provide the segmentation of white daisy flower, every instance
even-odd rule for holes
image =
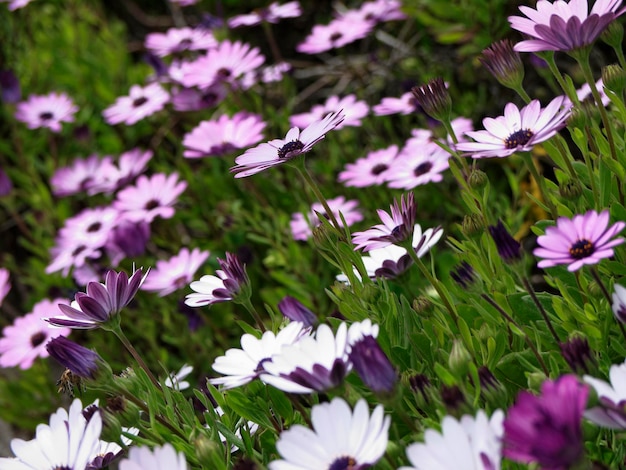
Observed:
[[[119,465],[119,470],[187,470],[187,464],[184,456],[181,452],[177,453],[171,444],[166,444],[161,447],[156,447],[152,450],[146,447],[132,447],[129,452],[129,457],[121,461]]]

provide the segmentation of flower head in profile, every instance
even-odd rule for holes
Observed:
[[[125,272],[118,272],[111,270],[106,274],[105,283],[91,282],[87,285],[86,293],[80,292],[76,294],[75,299],[70,306],[59,303],[59,307],[64,315],[51,317],[46,319],[52,325],[77,329],[94,329],[105,325],[112,320],[116,320],[121,310],[131,302],[138,291],[149,272],[144,275],[141,267],[133,272],[130,278]]]
[[[338,176],[338,181],[343,183],[345,186],[362,187],[377,185],[382,185],[386,180],[387,175],[394,162],[399,152],[398,146],[392,144],[392,146],[370,152],[365,157],[358,159],[353,163],[346,164],[345,169]]]
[[[585,412],[585,417],[595,424],[606,428],[623,430],[626,429],[626,362],[625,363],[612,365],[609,372],[610,383],[587,375],[584,376],[584,381],[595,389],[598,396],[599,404],[590,409]]]
[[[399,98],[393,97],[384,97],[379,104],[375,105],[372,109],[374,114],[378,116],[397,114],[407,115],[416,112],[420,107],[418,102],[413,93],[409,91],[403,94]]]
[[[217,45],[217,41],[211,32],[204,28],[194,28],[184,27],[182,28],[172,28],[164,33],[151,33],[146,36],[145,47],[157,56],[162,57],[189,50],[207,50]]]
[[[122,459],[119,464],[119,470],[187,470],[187,464],[183,452],[177,452],[172,445],[168,443],[160,447],[156,447],[152,450],[147,447],[131,447],[127,458]]]
[[[285,163],[298,156],[311,150],[314,145],[325,137],[326,133],[337,127],[344,119],[344,113],[340,112],[328,114],[324,119],[314,122],[302,130],[296,127],[291,128],[286,135],[284,140],[276,139],[259,145],[247,151],[235,160],[236,165],[229,170],[235,174],[235,178],[247,177],[278,165]]]
[[[373,249],[380,248],[392,244],[398,244],[412,239],[414,234],[416,214],[416,206],[413,193],[409,193],[406,197],[402,195],[399,204],[396,199],[390,207],[390,213],[380,209],[377,211],[382,223],[362,232],[355,232],[353,235],[353,243],[356,245],[354,250],[361,249],[367,252]]]
[[[515,405],[508,410],[504,425],[504,456],[514,461],[527,464],[535,462],[545,469],[572,468],[584,454],[584,446],[582,428],[582,420],[588,397],[589,387],[579,382],[575,375],[566,375],[554,381],[548,379],[542,384],[541,395],[536,396],[526,391],[519,392]]]
[[[231,117],[224,115],[215,120],[203,121],[183,138],[184,151],[183,156],[187,158],[200,158],[210,156],[221,156],[239,149],[245,148],[258,143],[263,137],[263,131],[266,125],[260,116],[240,111]]]
[[[58,336],[47,342],[46,349],[50,356],[60,363],[65,368],[70,370],[74,375],[84,379],[95,379],[99,368],[103,362],[102,358],[95,352],[80,345],[62,336]]]
[[[201,277],[199,281],[191,282],[190,287],[196,292],[187,295],[185,301],[186,305],[193,307],[197,307],[209,305],[216,303],[234,300],[241,296],[249,296],[249,280],[244,266],[236,255],[226,252],[226,259],[218,259],[221,269],[216,271],[216,275],[206,275]]]
[[[193,370],[193,366],[187,365],[189,364],[184,364],[177,373],[171,372],[165,381],[165,385],[170,388],[181,391],[189,388],[190,384],[185,380]]]
[[[287,318],[293,322],[301,322],[305,327],[314,326],[319,321],[314,313],[295,298],[290,296],[285,296],[277,305],[280,312]]]
[[[61,122],[74,122],[74,115],[78,110],[78,108],[67,94],[54,92],[47,95],[32,95],[25,101],[17,104],[15,118],[20,121],[26,123],[30,129],[43,128],[48,128],[57,133],[61,131]]]
[[[20,317],[16,318],[12,324],[4,327],[0,341],[0,367],[18,367],[25,370],[30,368],[38,357],[45,358],[49,356],[45,344],[52,338],[69,335],[71,330],[67,328],[55,328],[45,322],[44,318],[59,312],[58,304],[69,303],[63,299],[49,300],[45,299],[34,305],[32,312]]]
[[[350,11],[333,20],[327,25],[314,25],[312,31],[303,42],[296,46],[296,51],[307,54],[316,54],[334,49],[339,48],[365,37],[371,32],[374,26],[374,21],[365,19],[363,15],[357,11]]]
[[[92,155],[86,158],[78,158],[73,160],[71,164],[65,167],[58,168],[52,176],[50,181],[53,191],[56,196],[63,197],[83,192],[92,195],[105,191],[103,175],[113,166],[112,159],[110,156],[101,157],[97,155]]]
[[[615,317],[617,321],[621,322],[622,324],[626,324],[626,288],[618,284],[614,284],[614,292],[612,295],[612,309]]]
[[[277,2],[271,3],[268,7],[257,9],[247,14],[244,14],[233,17],[228,20],[228,26],[231,28],[236,28],[242,26],[252,26],[257,25],[263,22],[272,23],[278,23],[280,19],[297,17],[301,15],[301,8],[298,1],[290,1],[281,5]]]
[[[489,419],[483,410],[479,410],[476,416],[464,415],[459,421],[450,415],[443,417],[441,433],[431,429],[427,429],[424,434],[424,443],[416,443],[409,446],[406,452],[412,467],[402,467],[398,470],[456,470],[460,469],[469,470],[499,470],[501,458],[501,439],[503,435],[503,427],[504,413],[498,409]]]
[[[369,107],[365,101],[359,101],[354,93],[341,98],[335,95],[329,97],[323,105],[316,105],[311,108],[310,112],[290,116],[290,124],[295,127],[304,128],[321,119],[329,113],[336,113],[341,111],[344,116],[343,121],[334,128],[338,130],[344,127],[349,126],[360,127],[362,123],[362,119],[369,113]]]
[[[182,288],[191,282],[197,270],[206,260],[210,254],[208,251],[202,251],[197,248],[191,251],[187,248],[182,248],[178,254],[167,260],[160,260],[156,262],[156,266],[151,270],[141,287],[141,290],[156,292],[162,297],[168,295],[177,290]]]
[[[27,441],[17,438],[11,440],[11,448],[16,458],[0,458],[0,468],[16,470],[53,469],[85,470],[96,455],[100,447],[100,436],[102,428],[102,419],[100,413],[95,413],[87,420],[83,414],[83,407],[79,399],[75,399],[67,412],[64,408],[60,408],[50,416],[49,424],[38,424],[36,431],[36,436],[33,440]]]
[[[542,109],[538,100],[534,100],[520,110],[515,104],[509,103],[505,106],[504,115],[496,118],[484,118],[483,123],[485,130],[465,132],[476,142],[462,142],[456,145],[456,149],[474,158],[497,157],[506,157],[517,152],[530,151],[534,145],[547,140],[555,135],[566,123],[571,108],[564,96],[559,96],[551,101],[546,107]]]
[[[584,214],[578,214],[572,219],[564,217],[559,217],[555,227],[548,227],[543,235],[538,237],[537,242],[540,247],[533,251],[534,255],[543,259],[538,263],[538,267],[543,268],[551,267],[561,264],[566,264],[570,272],[576,271],[586,264],[598,264],[601,259],[612,257],[614,253],[613,247],[624,243],[624,237],[613,238],[626,227],[626,223],[620,221],[609,227],[609,211],[605,210],[600,213],[591,210]]]
[[[338,469],[362,469],[369,468],[383,456],[387,447],[390,422],[389,416],[385,417],[383,406],[379,404],[370,415],[366,401],[362,399],[357,402],[353,411],[342,398],[336,397],[332,401],[313,406],[311,414],[312,430],[300,425],[295,425],[281,434],[275,446],[282,459],[269,463],[269,470],[282,470],[286,469],[297,470]]]
[[[308,214],[298,213],[293,214],[290,224],[292,235],[295,240],[307,240],[312,234],[311,226],[316,227],[321,224],[320,217],[328,217],[325,213],[324,206],[320,203],[315,203],[311,206],[311,210]],[[342,196],[327,200],[328,205],[331,210],[338,221],[342,224],[340,213],[346,221],[347,227],[364,219],[358,208],[358,201],[354,200],[347,200]]]
[[[114,104],[105,109],[102,113],[107,123],[113,125],[121,123],[128,125],[132,125],[141,120],[161,110],[170,99],[168,92],[157,83],[152,83],[144,87],[137,85],[131,86],[128,96],[119,97]]]
[[[622,0],[596,0],[591,10],[588,10],[588,0],[572,0],[568,2],[561,0],[550,2],[546,0],[539,0],[536,5],[536,9],[525,6],[519,6],[520,11],[526,16],[512,16],[508,18],[512,28],[532,38],[515,44],[515,50],[521,52],[556,51],[568,52],[592,44],[609,23],[625,12],[626,8],[620,8]]]

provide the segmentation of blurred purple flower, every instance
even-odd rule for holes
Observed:
[[[393,161],[389,168],[385,173],[385,179],[389,187],[394,188],[401,188],[405,190],[410,190],[418,186],[432,182],[437,183],[442,181],[443,177],[442,173],[450,167],[448,161],[450,157],[449,153],[437,145],[429,142],[427,143],[421,142],[414,139],[410,139],[404,147]]]
[[[116,187],[107,184],[105,176],[114,169],[112,156],[104,156],[92,155],[83,159],[78,158],[73,160],[71,165],[57,169],[51,177],[51,184],[53,192],[56,196],[63,197],[83,192],[92,195],[102,192],[112,192]]]
[[[333,20],[327,25],[314,25],[312,31],[303,42],[296,46],[296,51],[307,54],[315,54],[328,51],[332,49],[339,48],[369,35],[373,28],[375,23],[373,21],[367,20],[357,11],[350,11],[340,17]]]
[[[173,107],[177,111],[197,111],[203,109],[216,107],[225,98],[228,93],[226,87],[222,84],[216,84],[201,91],[193,88],[184,88],[177,91],[173,91],[172,100]]]
[[[0,169],[0,197],[3,197],[8,195],[12,191],[13,187],[12,181],[11,180],[6,172],[1,168]]]
[[[298,213],[293,214],[290,223],[292,235],[295,240],[307,240],[312,234],[311,227],[317,227],[321,225],[320,216],[327,217],[324,207],[321,203],[314,203],[311,208],[308,214]],[[340,224],[342,224],[340,213],[342,214],[348,227],[363,220],[361,212],[357,209],[358,205],[358,201],[354,200],[347,200],[342,196],[327,200],[327,204]]]
[[[185,286],[191,282],[196,272],[199,268],[206,260],[210,254],[208,251],[201,251],[197,248],[191,251],[187,248],[182,248],[178,255],[174,256],[168,260],[160,260],[156,262],[156,267],[151,270],[141,288],[143,290],[148,291],[157,292],[160,297],[165,296]]]
[[[594,388],[598,396],[599,404],[590,409],[585,412],[585,417],[597,425],[612,429],[622,430],[626,429],[626,362],[618,365],[611,365],[609,373],[610,383],[587,375],[584,376],[584,381]]]
[[[8,269],[4,268],[0,268],[0,306],[8,293],[11,289],[10,276]]]
[[[128,96],[118,97],[114,104],[105,109],[102,113],[107,123],[113,125],[123,123],[127,125],[132,125],[141,120],[163,109],[165,105],[169,100],[169,93],[157,83],[151,83],[144,87],[136,85],[131,86]]]
[[[280,19],[298,17],[302,13],[300,5],[298,1],[290,1],[281,5],[277,2],[271,3],[268,7],[256,9],[250,13],[240,15],[233,17],[228,20],[228,26],[231,28],[236,28],[242,26],[252,26],[257,25],[263,22],[274,23],[278,23]]]
[[[61,132],[61,122],[74,122],[74,115],[79,109],[66,93],[53,93],[46,95],[30,95],[26,101],[18,103],[15,115],[16,119],[27,124],[30,129],[45,127],[50,129],[56,133]]]
[[[416,112],[419,108],[419,104],[411,91],[405,93],[398,98],[392,97],[386,97],[377,105],[372,108],[374,114],[378,116],[397,114],[407,115]]]
[[[278,304],[278,309],[284,316],[293,322],[301,322],[305,327],[314,326],[318,321],[318,320],[315,314],[296,299],[290,296],[285,296]]]
[[[356,322],[351,325],[348,332],[349,358],[354,368],[365,385],[373,391],[377,393],[389,393],[393,390],[398,379],[397,372],[384,352],[376,340],[380,327],[369,320],[365,320],[361,322]]]
[[[393,145],[389,147],[369,152],[365,157],[358,159],[353,163],[346,164],[345,168],[338,176],[338,181],[349,187],[364,187],[376,185],[382,185],[386,180],[387,174],[399,152],[398,146]]]
[[[334,128],[338,130],[344,127],[349,126],[360,127],[362,123],[362,119],[369,114],[369,107],[365,101],[359,101],[354,93],[341,98],[335,95],[329,97],[323,105],[316,105],[311,108],[310,112],[306,113],[292,115],[289,119],[292,127],[304,128],[319,120],[323,119],[328,113],[336,113],[341,111],[344,116],[343,121]]]
[[[120,250],[124,256],[132,258],[142,255],[145,251],[146,245],[150,237],[150,225],[144,221],[134,222],[122,220],[114,229],[106,248],[110,248],[110,244],[114,245],[113,251]],[[122,258],[120,257],[119,262]]]
[[[157,56],[162,57],[190,50],[191,51],[206,50],[216,46],[218,42],[209,30],[202,28],[195,28],[184,27],[182,28],[171,28],[164,33],[151,33],[146,36],[145,43],[146,48]]]
[[[8,69],[6,70],[0,70],[0,95],[3,102],[9,104],[14,104],[20,101],[21,97],[21,90],[18,78],[13,71]]]

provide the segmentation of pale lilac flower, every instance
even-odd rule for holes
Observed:
[[[183,138],[184,151],[183,156],[187,158],[200,158],[210,156],[222,156],[237,150],[256,144],[263,139],[263,131],[266,125],[260,116],[242,111],[230,117],[226,115],[221,116],[217,120],[203,121]]]
[[[105,168],[105,175],[107,191],[108,193],[108,188],[113,187],[119,189],[127,185],[139,175],[143,173],[148,163],[153,158],[153,152],[150,150],[144,150],[136,148],[125,152],[119,156],[117,164],[110,168]]]
[[[32,312],[20,317],[16,318],[12,324],[4,327],[0,341],[0,367],[13,367],[17,366],[22,369],[29,369],[37,357],[45,358],[49,356],[45,346],[48,340],[55,337],[69,335],[71,331],[69,328],[56,328],[45,322],[44,318],[56,313],[60,313],[58,304],[69,304],[66,299],[56,299],[52,301],[44,299],[33,306]]]
[[[50,416],[49,425],[39,424],[36,430],[36,436],[33,440],[27,441],[17,438],[11,440],[11,448],[16,458],[0,458],[0,468],[8,470],[58,469],[75,470],[85,470],[97,454],[100,444],[100,436],[102,428],[102,418],[100,413],[94,413],[88,421],[83,415],[83,407],[80,399],[75,399],[69,409],[69,413],[64,408],[60,408]]]
[[[197,0],[169,0],[170,2],[178,5],[182,7],[189,6],[196,4],[199,1]]]
[[[218,259],[221,269],[216,271],[216,275],[206,275],[201,277],[199,281],[191,282],[190,288],[196,292],[186,296],[185,304],[192,307],[198,307],[234,300],[241,294],[247,294],[249,282],[245,267],[235,255],[227,252],[225,260]]]
[[[119,97],[114,104],[105,109],[102,113],[107,123],[113,125],[121,123],[128,125],[132,125],[141,120],[163,109],[165,105],[169,100],[169,93],[157,83],[151,83],[144,87],[137,85],[131,86],[128,96]]]
[[[475,158],[494,157],[505,157],[517,152],[530,151],[534,145],[547,140],[553,136],[565,125],[571,109],[570,103],[563,96],[559,96],[551,101],[543,110],[538,100],[534,100],[520,110],[513,103],[509,103],[505,106],[504,115],[496,118],[486,118],[482,121],[486,130],[467,132],[465,133],[476,142],[461,142],[455,148]]]
[[[623,324],[626,324],[626,288],[618,284],[614,284],[614,292],[612,295],[612,309],[616,320]]]
[[[83,240],[85,238],[69,236],[56,236],[55,244],[50,250],[51,261],[44,271],[48,274],[55,272],[61,271],[63,276],[67,276],[72,267],[81,268],[90,259],[96,259],[100,257],[102,253],[101,248],[90,245]]]
[[[370,1],[364,2],[358,10],[359,13],[363,16],[365,20],[378,22],[382,22],[406,19],[406,15],[401,10],[402,4],[400,0],[374,0]]]
[[[228,20],[228,26],[231,28],[236,28],[242,26],[250,26],[257,25],[263,22],[274,23],[278,23],[280,19],[298,17],[302,13],[300,5],[298,1],[291,1],[281,5],[277,2],[273,2],[267,8],[260,8],[250,13],[236,16]]]
[[[362,123],[362,119],[369,113],[369,106],[363,101],[358,101],[356,95],[352,94],[341,98],[337,96],[330,96],[323,105],[316,105],[307,113],[298,114],[290,116],[290,124],[294,127],[304,128],[321,119],[329,113],[337,112],[341,111],[345,117],[343,121],[334,128],[338,130],[346,126],[360,127]]]
[[[576,92],[579,101],[583,101],[588,98],[593,102],[593,99],[590,85],[588,83],[584,83]],[[595,84],[597,90],[598,90],[603,106],[608,106],[611,102],[609,98],[604,91],[604,87],[602,78],[600,78]]]
[[[312,430],[297,424],[282,433],[276,444],[276,448],[282,459],[268,463],[271,470],[360,469],[369,468],[383,456],[387,448],[390,417],[384,415],[384,407],[378,404],[370,416],[367,403],[363,398],[359,400],[352,411],[347,403],[341,398],[335,397],[332,401],[313,406],[311,414]]]
[[[185,88],[172,92],[172,102],[173,106],[176,111],[197,111],[203,109],[215,107],[224,100],[227,94],[227,90],[225,85],[221,83],[217,83],[201,91],[193,88]]]
[[[521,52],[556,51],[568,52],[592,44],[605,28],[619,16],[623,14],[626,8],[620,8],[622,0],[596,0],[589,13],[587,0],[572,0],[568,2],[561,0],[550,2],[546,0],[539,0],[536,5],[536,9],[525,6],[519,6],[520,11],[527,17],[517,16],[512,16],[508,18],[512,28],[532,38],[515,44],[514,50]]]
[[[626,429],[626,362],[618,365],[611,365],[609,373],[610,383],[587,375],[584,376],[584,381],[593,387],[598,395],[599,405],[585,411],[584,416],[595,424],[607,428],[621,430]]]
[[[358,159],[353,163],[346,164],[345,168],[338,176],[338,181],[343,183],[345,186],[362,187],[377,185],[382,185],[386,180],[386,175],[393,163],[399,152],[398,146],[393,145],[387,148],[369,152],[366,157]]]
[[[413,129],[411,132],[411,138],[408,139],[405,144],[405,148],[407,147],[418,146],[441,141],[431,129]],[[449,123],[457,139],[457,142],[466,142],[467,140],[465,136],[467,133],[473,131],[473,127],[472,120],[464,117],[459,117],[454,119]],[[454,141],[451,135],[447,135],[445,141],[442,141],[450,146],[454,146]]]
[[[166,260],[160,260],[156,262],[156,267],[151,270],[143,284],[141,289],[147,291],[158,292],[159,297],[165,296],[185,286],[191,282],[196,272],[199,268],[206,260],[210,254],[208,251],[201,251],[197,248],[191,251],[187,248],[182,248],[178,255]]]
[[[218,83],[222,82],[234,84],[236,80],[248,72],[255,70],[264,63],[265,57],[261,54],[259,49],[239,41],[233,42],[225,40],[194,61],[181,64],[181,83],[188,87],[196,87],[204,89]]]
[[[99,157],[98,155],[92,155],[84,159],[77,158],[68,166],[57,169],[54,173],[51,179],[51,184],[53,191],[56,196],[63,197],[84,192],[90,195],[115,190],[114,186],[108,186],[104,176],[113,169],[112,156]]]
[[[258,83],[268,83],[277,82],[283,79],[284,74],[288,72],[292,69],[291,65],[285,62],[282,62],[267,66],[245,73],[238,81],[239,88],[243,90],[248,90]]]
[[[145,43],[145,47],[159,57],[163,57],[189,50],[193,51],[209,49],[217,45],[217,41],[212,33],[208,30],[204,28],[194,28],[185,27],[181,28],[170,28],[166,33],[151,33],[146,36]]]
[[[311,34],[301,43],[295,48],[299,52],[309,54],[315,54],[328,51],[332,49],[339,48],[367,36],[372,30],[374,26],[374,21],[364,20],[360,12],[351,11],[333,20],[327,25],[314,25]]]
[[[372,110],[374,114],[380,116],[396,114],[408,115],[416,112],[419,108],[419,104],[411,91],[402,94],[400,98],[388,97],[383,98],[381,102],[373,107]]]
[[[229,170],[235,174],[235,179],[249,176],[286,162],[298,156],[311,150],[314,145],[325,137],[326,133],[332,130],[342,122],[344,116],[341,111],[336,113],[331,113],[321,120],[313,123],[301,131],[296,127],[292,127],[286,135],[284,140],[276,139],[259,145],[247,151],[235,159],[236,165]]]
[[[312,234],[311,226],[316,227],[322,224],[317,213],[322,216],[327,217],[325,210],[322,204],[318,202],[312,205],[309,214],[297,213],[293,214],[290,223],[292,235],[295,240],[307,240]],[[357,208],[359,202],[355,200],[347,200],[342,196],[327,200],[327,204],[342,227],[343,225],[340,215],[341,212],[348,227],[364,219],[361,213]]]
[[[27,124],[28,128],[32,129],[44,127],[48,128],[57,133],[61,131],[61,122],[74,122],[74,115],[79,109],[67,94],[53,92],[47,95],[30,95],[26,101],[17,104],[15,116],[16,119]]]
[[[11,288],[11,284],[9,280],[10,274],[7,268],[0,268],[0,306]]]
[[[394,188],[401,188],[407,190],[432,182],[436,183],[442,181],[443,177],[442,173],[449,168],[449,153],[437,145],[432,143],[422,144],[417,145],[409,143],[401,151],[392,163],[390,167],[385,173],[385,178],[389,187]]]
[[[305,329],[303,324],[298,322],[291,322],[276,334],[271,331],[264,332],[261,338],[245,333],[241,338],[241,349],[234,348],[227,350],[224,356],[217,357],[212,366],[213,370],[225,376],[209,380],[214,385],[223,385],[222,389],[229,389],[244,385],[255,379],[263,370],[264,364],[280,351],[283,345],[291,344],[310,334],[310,329]]]
[[[335,336],[328,325],[322,324],[318,327],[315,336],[305,336],[290,344],[283,345],[278,353],[272,356],[271,360],[265,362],[259,378],[264,382],[289,393],[311,393],[316,391],[320,392],[334,388],[341,384],[351,368],[348,356],[347,331],[347,323],[341,323]]]
[[[536,463],[543,469],[562,469],[575,467],[584,455],[584,445],[582,427],[582,420],[587,402],[589,387],[579,382],[575,375],[566,375],[554,381],[548,379],[542,384],[540,397],[525,391],[519,392],[515,405],[508,410],[504,423],[503,453],[508,459],[525,464]]]
[[[117,198],[112,205],[120,212],[123,219],[135,222],[145,221],[149,223],[157,217],[170,218],[174,215],[175,211],[173,207],[181,193],[186,189],[187,185],[186,181],[178,181],[179,176],[176,172],[169,175],[158,173],[149,178],[143,174],[138,178],[134,186],[127,187],[117,193]]]
[[[533,254],[538,257],[545,258],[538,263],[538,267],[543,268],[551,267],[561,264],[567,264],[570,272],[576,271],[586,264],[597,264],[604,258],[612,257],[614,253],[612,248],[625,242],[624,238],[613,238],[626,227],[626,223],[620,221],[609,227],[609,211],[605,210],[600,213],[591,210],[583,215],[579,214],[572,219],[564,217],[559,217],[555,226],[546,228],[545,234],[538,237],[537,242],[540,247],[534,250]]]
[[[416,443],[409,446],[406,451],[411,467],[401,467],[397,470],[499,470],[501,462],[504,413],[500,410],[496,410],[489,419],[483,410],[479,410],[475,417],[465,414],[460,420],[448,415],[443,418],[440,432],[428,428],[424,434],[424,443]]]
[[[76,294],[75,299],[70,305],[59,304],[62,315],[46,318],[51,325],[79,329],[95,329],[108,322],[132,301],[149,272],[142,276],[142,267],[133,272],[130,278],[125,272],[117,272],[110,270],[106,276],[105,283],[91,282],[86,286],[86,293],[80,292]]]
[[[9,3],[8,8],[11,11],[22,8],[29,4],[32,0],[0,0],[0,2],[5,3]]]
[[[172,373],[167,377],[165,381],[165,385],[170,388],[181,391],[190,388],[190,383],[184,380],[193,370],[193,366],[188,365],[184,364],[177,373]]]
[[[127,458],[122,459],[119,464],[119,470],[187,470],[187,464],[183,452],[177,452],[171,444],[167,443],[162,446],[151,449],[147,447],[131,447]]]
[[[413,193],[408,193],[407,197],[401,195],[400,204],[396,199],[390,207],[390,213],[378,208],[377,212],[382,223],[362,232],[355,232],[352,237],[352,242],[356,245],[355,250],[362,249],[367,252],[373,249],[380,248],[392,244],[397,244],[413,238],[415,224],[416,212],[416,206]]]

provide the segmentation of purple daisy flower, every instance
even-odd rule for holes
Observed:
[[[557,469],[572,468],[584,456],[584,446],[582,428],[582,418],[587,402],[589,387],[579,382],[575,375],[565,375],[555,381],[547,380],[542,384],[540,397],[525,391],[518,393],[516,403],[508,411],[504,423],[503,455],[514,461],[526,464],[536,462],[544,469]]]
[[[57,133],[61,131],[61,122],[74,122],[74,115],[78,110],[78,108],[67,94],[54,92],[47,95],[31,95],[26,102],[18,103],[15,115],[16,119],[27,124],[28,128],[32,129],[44,127],[48,128]]]
[[[158,173],[149,178],[143,174],[138,178],[134,186],[127,187],[117,193],[117,198],[112,205],[121,213],[121,217],[127,220],[135,222],[145,221],[149,223],[157,217],[168,218],[173,217],[175,210],[172,206],[176,203],[177,199],[187,186],[187,182],[178,180],[179,176],[176,172],[169,175]]]
[[[107,192],[109,192],[108,188],[113,187],[117,189],[121,188],[127,185],[139,175],[143,173],[148,163],[153,158],[153,152],[150,150],[144,150],[137,148],[125,152],[120,155],[117,164],[110,168],[105,168],[104,173],[104,177],[106,181]]]
[[[0,69],[0,99],[7,104],[13,104],[18,103],[21,99],[21,89],[19,80],[12,69]]]
[[[243,111],[235,114],[232,118],[226,115],[221,116],[217,120],[203,121],[190,132],[185,135],[183,141],[184,151],[183,156],[187,158],[200,158],[210,156],[222,156],[237,150],[256,144],[263,139],[263,134],[266,124],[260,116]]]
[[[289,72],[292,68],[292,66],[284,61],[279,63],[263,67],[259,69],[245,73],[238,82],[241,89],[245,90],[249,89],[258,83],[269,83],[281,81],[285,73]]]
[[[63,315],[45,318],[51,325],[76,329],[93,329],[101,327],[119,314],[121,310],[131,302],[141,286],[149,272],[142,276],[142,268],[135,270],[130,278],[125,272],[116,272],[111,270],[106,274],[105,283],[91,282],[86,286],[86,293],[80,292],[76,294],[75,299],[69,306],[65,304],[58,304]]]
[[[206,50],[216,46],[218,42],[209,30],[202,28],[194,28],[184,27],[182,28],[172,28],[164,33],[151,33],[146,36],[145,47],[157,56],[163,57],[189,50],[193,51],[202,50]]]
[[[534,100],[520,110],[513,103],[509,103],[505,106],[504,115],[496,118],[486,118],[482,121],[486,130],[466,132],[467,136],[473,138],[476,142],[462,142],[456,145],[456,149],[475,158],[494,157],[506,157],[520,151],[530,151],[534,145],[547,140],[553,136],[565,125],[570,113],[571,107],[562,95],[552,100],[542,111],[539,100]]]
[[[345,169],[338,176],[338,181],[343,183],[345,186],[362,187],[377,185],[382,185],[386,180],[386,176],[399,152],[398,146],[393,145],[384,149],[369,152],[366,157],[358,159],[353,163],[346,164]]]
[[[84,159],[77,158],[68,166],[57,169],[51,179],[51,184],[53,192],[56,196],[63,197],[84,192],[90,195],[92,195],[102,192],[109,192],[114,190],[115,186],[107,186],[107,181],[104,176],[113,169],[112,156],[106,156],[100,157],[97,155],[92,155]]]
[[[540,247],[534,250],[533,254],[538,257],[545,258],[538,263],[538,267],[545,268],[567,263],[569,272],[576,271],[586,264],[598,264],[601,259],[611,257],[615,253],[612,248],[625,242],[624,238],[613,238],[624,229],[626,223],[620,221],[609,227],[609,211],[605,210],[598,214],[596,211],[591,210],[583,215],[579,214],[572,219],[560,216],[557,220],[556,227],[547,227],[544,235],[538,237],[537,242]]]
[[[416,112],[419,108],[419,104],[413,93],[409,91],[403,94],[400,98],[390,97],[386,97],[382,99],[382,102],[372,108],[374,114],[380,116],[396,114],[408,115]]]
[[[406,19],[406,15],[401,11],[402,5],[401,1],[397,0],[376,0],[372,1],[364,2],[358,10],[358,11],[367,21],[382,22]]]
[[[0,268],[0,306],[7,295],[11,288],[11,284],[9,279],[10,275],[9,271],[5,268]]]
[[[206,275],[201,277],[199,281],[191,282],[190,288],[196,292],[186,296],[185,304],[192,307],[197,307],[209,305],[216,303],[230,301],[235,299],[243,293],[246,294],[247,289],[249,282],[245,267],[235,255],[227,252],[225,260],[218,259],[221,269],[216,271],[216,276],[212,275]]]
[[[169,100],[169,93],[157,83],[151,83],[144,87],[137,85],[131,86],[128,96],[119,97],[114,104],[105,109],[102,113],[107,123],[113,125],[121,123],[128,125],[132,125],[141,120],[163,109],[165,105]]]
[[[333,20],[327,25],[314,25],[311,34],[301,43],[295,48],[299,52],[309,54],[315,54],[328,51],[332,49],[339,48],[369,35],[375,25],[373,21],[365,20],[359,12],[355,11],[351,11]]]
[[[414,143],[409,142],[401,151],[385,173],[385,178],[389,187],[394,188],[402,188],[409,191],[417,186],[426,184],[430,182],[440,182],[443,178],[442,172],[449,168],[448,162],[450,155],[436,144],[429,143],[425,144],[419,144],[415,141],[411,141]]]
[[[224,82],[234,84],[236,80],[246,73],[255,70],[264,63],[265,57],[261,54],[259,49],[239,41],[233,42],[226,39],[210,50],[203,56],[194,61],[181,64],[181,83],[187,87],[196,87],[204,89],[217,83]]]
[[[12,325],[4,327],[0,341],[0,367],[13,367],[18,366],[22,369],[29,369],[37,357],[45,358],[49,355],[46,349],[46,344],[50,338],[69,335],[71,331],[69,328],[57,328],[45,323],[44,318],[59,311],[58,305],[69,303],[64,299],[56,299],[52,301],[45,299],[34,305],[32,312],[22,317],[16,318]]]
[[[8,8],[11,11],[22,8],[29,4],[32,0],[0,0],[1,3],[9,3]]]
[[[318,214],[325,217],[325,210],[321,203],[314,203],[311,207],[311,211],[306,215],[302,213],[297,213],[293,214],[290,223],[291,232],[295,240],[307,240],[312,234],[311,226],[316,227],[321,225]],[[347,200],[342,196],[339,197],[327,200],[328,205],[331,210],[340,224],[342,224],[341,218],[339,214],[342,213],[348,227],[364,219],[361,213],[357,208],[359,202],[355,200]]]
[[[141,287],[141,290],[157,292],[160,297],[165,296],[185,286],[191,282],[197,270],[206,260],[210,254],[208,251],[201,251],[197,248],[190,252],[188,248],[182,248],[178,255],[166,260],[160,260],[156,262],[156,267],[152,269]]]
[[[302,11],[298,1],[291,1],[281,5],[277,2],[271,3],[268,7],[258,9],[250,13],[236,16],[228,20],[228,26],[231,28],[236,28],[242,26],[250,26],[257,25],[263,22],[272,23],[278,23],[280,19],[297,17],[301,15]]]
[[[360,127],[362,123],[362,119],[369,113],[369,106],[363,101],[358,101],[356,95],[352,94],[341,98],[337,96],[330,96],[323,105],[316,105],[307,113],[297,114],[290,117],[290,124],[294,127],[304,128],[321,119],[329,113],[342,111],[345,119],[335,127],[338,130],[346,126]]]
[[[512,16],[508,18],[512,28],[533,38],[519,42],[513,48],[520,52],[559,51],[566,52],[592,44],[606,27],[610,23],[623,14],[626,8],[620,8],[622,0],[596,0],[589,13],[587,0],[572,0],[568,2],[558,0],[552,3],[546,0],[539,0],[536,5],[536,10],[526,6],[519,6],[520,11],[527,17]]]
[[[314,145],[325,137],[326,133],[338,126],[344,120],[344,115],[341,111],[327,115],[324,119],[314,122],[301,131],[298,127],[292,127],[287,133],[284,140],[276,139],[256,146],[235,159],[236,165],[229,170],[235,174],[235,178],[247,177],[283,163],[311,150]]]
[[[416,206],[413,193],[409,193],[406,198],[402,194],[399,205],[396,199],[391,206],[389,213],[381,209],[376,210],[383,223],[374,226],[366,231],[360,232],[353,233],[353,243],[356,245],[355,250],[362,249],[367,252],[373,249],[380,248],[392,244],[397,244],[412,238],[414,233],[416,213]]]

